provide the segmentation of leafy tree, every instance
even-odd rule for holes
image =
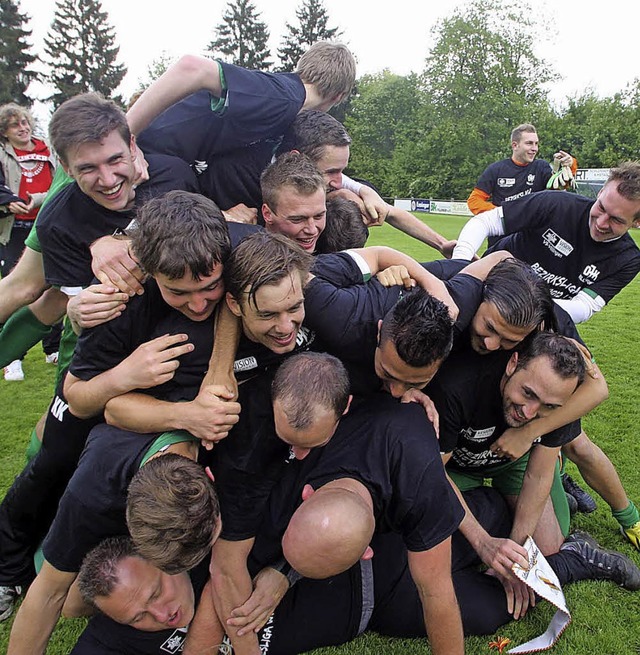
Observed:
[[[0,103],[15,102],[21,105],[30,106],[32,101],[24,94],[31,80],[35,77],[35,73],[27,68],[37,60],[35,56],[29,53],[29,45],[26,40],[31,34],[31,30],[27,30],[24,26],[27,21],[28,17],[20,12],[18,5],[14,0],[0,0]]]
[[[353,141],[350,168],[357,176],[362,177],[373,183],[386,194],[396,192],[393,178],[392,161],[396,147],[407,140],[413,141],[415,135],[416,119],[422,102],[417,75],[399,76],[386,70],[379,74],[362,76],[357,83],[357,91],[351,101],[344,123]]]
[[[58,0],[53,22],[45,41],[45,51],[48,56],[50,71],[48,78],[57,91],[50,97],[56,107],[69,98],[79,93],[91,91],[101,92],[105,97],[111,97],[126,73],[125,65],[115,63],[120,48],[115,44],[114,28],[109,24],[107,12],[103,11],[100,0]]]
[[[165,50],[163,50],[160,55],[150,63],[147,69],[147,74],[145,79],[138,79],[138,90],[143,91],[147,88],[167,70],[170,66],[176,62],[176,57],[171,55]]]
[[[227,4],[222,21],[215,29],[216,37],[209,45],[207,49],[213,53],[221,53],[231,63],[252,69],[267,70],[273,65],[269,60],[270,51],[267,45],[269,33],[266,23],[260,20],[260,14],[253,3],[249,0],[237,0]]]
[[[413,158],[407,150],[397,165],[408,167],[414,180],[422,180],[419,184],[423,195],[466,198],[486,164],[508,155],[508,135],[514,125],[524,122],[535,122],[536,116],[549,112],[544,86],[555,74],[535,53],[535,39],[544,29],[539,14],[525,4],[509,0],[472,0],[438,23],[433,30],[434,41],[422,78],[423,88],[428,97],[429,113],[423,120],[423,135]]]
[[[289,32],[283,37],[281,45],[278,49],[278,55],[281,61],[281,70],[288,72],[294,71],[301,56],[309,47],[318,41],[337,39],[343,33],[337,28],[328,28],[329,16],[322,0],[303,0],[296,11],[299,27],[286,22],[286,28]]]

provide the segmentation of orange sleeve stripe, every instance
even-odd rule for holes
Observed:
[[[495,208],[496,206],[489,201],[490,195],[476,187],[473,190],[467,200],[467,204],[471,212],[475,215]]]

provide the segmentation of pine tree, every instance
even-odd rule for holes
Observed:
[[[322,0],[302,0],[301,4],[296,11],[299,27],[293,26],[287,22],[286,27],[289,33],[283,37],[278,53],[281,63],[281,70],[291,72],[295,70],[299,59],[308,47],[319,41],[326,41],[338,38],[342,35],[342,31],[337,28],[327,28],[329,17]]]
[[[115,63],[120,48],[115,43],[114,28],[109,24],[107,12],[103,11],[100,0],[58,0],[54,20],[45,41],[45,51],[48,56],[50,71],[48,78],[57,91],[50,97],[56,107],[69,98],[79,93],[94,91],[100,92],[106,97],[111,97],[126,74],[126,66]]]
[[[260,14],[253,3],[249,0],[237,0],[227,4],[221,23],[216,26],[215,31],[216,38],[210,43],[207,49],[215,54],[220,53],[231,63],[251,69],[262,70],[267,70],[273,65],[269,58],[271,53],[267,45],[269,34],[267,26],[260,18]]]
[[[27,30],[24,26],[28,17],[20,12],[17,3],[12,0],[0,0],[0,103],[15,102],[21,105],[30,106],[32,101],[25,94],[27,87],[36,74],[27,68],[38,58],[29,53],[29,45],[26,40],[31,34],[31,30]]]

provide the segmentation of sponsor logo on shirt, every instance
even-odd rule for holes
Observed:
[[[530,195],[532,191],[530,188],[526,190],[518,193],[511,196],[506,197],[503,201],[503,204],[510,201],[515,200],[524,196],[529,195]]]
[[[182,651],[184,642],[186,637],[187,629],[185,628],[181,628],[174,631],[170,637],[160,646],[160,650],[163,652],[174,654]]]
[[[568,242],[555,233],[552,229],[548,229],[542,236],[543,242],[555,256],[560,257],[568,255],[574,250],[573,246]]]
[[[492,426],[484,429],[475,430],[470,427],[462,432],[462,437],[467,440],[479,442],[485,441],[494,434],[496,427]]]
[[[202,175],[208,168],[208,163],[203,160],[195,160],[192,165],[194,171],[197,176]]]
[[[526,184],[530,186],[534,184],[535,178],[536,177],[535,174],[529,174],[527,177],[527,179]]]
[[[254,369],[258,367],[258,363],[256,357],[251,356],[234,361],[234,372],[236,373]]]
[[[596,281],[600,274],[600,272],[596,266],[592,264],[588,264],[585,268],[582,273],[579,277],[580,281],[587,285],[592,283]]]
[[[516,182],[515,178],[498,178],[497,183],[498,186],[502,188],[509,188],[514,186]]]
[[[572,282],[565,276],[555,274],[548,271],[537,262],[531,265],[533,269],[547,284],[550,288],[551,296],[555,298],[571,298],[577,294],[582,288]]]

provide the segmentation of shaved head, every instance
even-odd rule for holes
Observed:
[[[371,496],[363,484],[353,479],[343,478],[326,484],[314,492],[307,486],[303,495],[304,501],[291,518],[282,542],[284,555],[291,566],[304,577],[318,579],[334,576],[348,569],[365,556],[375,528],[375,519],[373,514]]]

